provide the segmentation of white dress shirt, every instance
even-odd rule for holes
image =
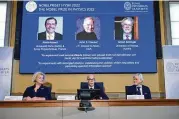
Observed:
[[[50,34],[46,32],[46,39],[49,40],[54,40],[55,36],[55,33]]]
[[[89,86],[89,89],[92,89],[90,88],[94,89],[94,86],[92,87]]]
[[[136,88],[137,92],[138,90],[137,86],[138,87],[140,87],[140,91],[141,95],[143,95],[142,86],[143,85],[138,85],[136,86],[137,90]]]

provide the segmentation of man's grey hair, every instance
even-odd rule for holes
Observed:
[[[36,82],[36,79],[38,75],[42,75],[43,77],[43,81],[46,81],[46,78],[44,73],[42,72],[36,72],[33,74],[32,81],[32,82]]]
[[[133,76],[134,79],[136,75],[137,76],[138,76],[141,81],[143,82],[144,79],[142,74],[140,73],[138,73],[134,75]]]
[[[123,25],[125,21],[130,21],[132,25],[134,24],[134,20],[130,17],[126,17],[122,20],[121,24]]]

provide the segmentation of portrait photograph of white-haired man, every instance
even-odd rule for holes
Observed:
[[[115,17],[115,29],[114,33],[115,37],[115,40],[137,40],[139,39],[138,30],[138,17]]]
[[[76,40],[96,40],[100,39],[100,21],[98,17],[87,17],[80,19],[80,17],[77,21],[77,29],[76,36]]]

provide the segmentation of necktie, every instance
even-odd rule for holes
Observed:
[[[50,40],[52,39],[52,35],[50,33],[48,36],[49,41]]]
[[[137,95],[141,95],[140,88],[141,87],[137,87]]]
[[[92,89],[94,88],[89,88]]]
[[[126,35],[126,40],[129,40],[129,35]]]

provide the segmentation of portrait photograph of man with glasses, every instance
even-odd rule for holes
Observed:
[[[137,40],[139,39],[138,28],[138,17],[115,17],[115,30],[114,32],[115,40]]]

